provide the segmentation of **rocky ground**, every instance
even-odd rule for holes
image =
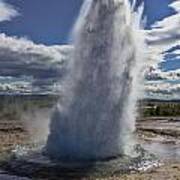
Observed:
[[[149,179],[156,180],[176,180],[180,179],[180,118],[176,117],[153,117],[149,118],[139,119],[137,123],[137,129],[138,141],[142,144],[144,148],[149,150],[154,153],[161,159],[162,165],[159,167],[144,173],[137,173],[126,175],[119,175],[107,178],[108,179],[112,179],[139,180]],[[26,131],[22,122],[17,120],[8,120],[4,118],[0,118],[0,147],[1,159],[4,152],[9,152],[14,149],[15,149],[17,145],[29,144],[30,140],[28,132]],[[2,171],[0,174],[0,180],[10,179],[14,179],[14,180],[18,179],[17,177],[4,175]]]

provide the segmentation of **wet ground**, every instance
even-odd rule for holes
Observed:
[[[137,122],[137,129],[139,142],[143,145],[144,148],[155,154],[161,159],[168,161],[169,160],[180,161],[180,118],[176,117],[172,117],[166,118],[168,117],[162,117],[158,118],[152,117],[154,118],[146,118]]]
[[[180,179],[180,117],[162,117],[160,118],[154,117],[152,118],[144,118],[137,121],[137,138],[140,144],[147,150],[155,154],[159,158],[161,162],[161,166],[150,170],[146,172],[140,173],[135,172],[130,174],[126,174],[122,175],[118,174],[110,175],[112,176],[104,179],[119,179],[136,180],[134,179],[141,180],[147,179],[160,180],[176,180]],[[3,154],[7,154],[7,152],[11,152],[12,150],[17,148],[17,145],[27,145],[30,141],[28,133],[25,129],[22,122],[15,120],[10,120],[10,121],[1,118],[0,123],[0,159],[3,160]],[[28,178],[19,177],[12,175],[8,175],[8,172],[0,171],[0,180],[19,180],[27,180]],[[91,177],[88,179],[96,179]],[[54,179],[52,178],[45,178],[48,179]]]

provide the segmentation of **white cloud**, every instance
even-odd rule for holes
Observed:
[[[175,12],[180,12],[180,1],[178,0],[174,1],[172,4],[168,5],[177,11]]]
[[[179,96],[180,98],[180,83],[164,82],[160,82],[162,83],[147,83],[145,86],[146,93],[146,97],[152,98],[167,99],[180,99]]]
[[[180,47],[179,49],[180,41],[180,1],[176,0],[168,6],[173,8],[175,12],[170,16],[166,17],[152,25],[152,30],[146,30],[147,39],[148,45],[149,43],[148,50],[148,59],[147,63],[150,67],[146,74],[146,78],[147,80],[145,84],[146,95],[149,97],[154,98],[178,99],[179,99],[180,95],[180,69],[175,69],[177,70],[165,72],[159,69],[159,63],[167,60],[169,56],[169,60],[178,59],[180,56]]]
[[[173,54],[180,55],[180,49],[177,49],[173,51]]]
[[[147,30],[146,32],[147,36],[147,40],[149,44],[149,63],[150,65],[154,64],[156,67],[160,61],[164,60],[165,55],[168,55],[165,52],[173,47],[178,46],[180,43],[180,15],[179,8],[180,4],[179,0],[178,0],[173,3],[169,5],[172,8],[176,11],[176,13],[170,16],[166,17],[160,21],[157,22],[153,25],[151,30]]]
[[[155,84],[157,83],[151,84],[147,84],[146,86],[146,90],[149,91],[156,93],[172,94],[174,92],[180,93],[180,84],[165,83],[163,82],[164,83],[159,83]]]
[[[55,93],[59,92],[60,85],[54,81],[60,78],[60,75],[63,71],[64,64],[70,60],[72,50],[73,50],[72,46],[47,46],[40,44],[36,44],[29,40],[23,38],[19,39],[15,37],[9,37],[4,34],[0,34],[0,75],[5,77],[6,75],[6,79],[0,78],[0,91],[4,93]],[[177,93],[179,89],[174,84],[172,88],[169,88],[172,85],[168,84],[158,83],[151,82],[146,84],[146,92],[149,94],[155,94],[162,93],[170,95],[170,94]],[[165,72],[156,69],[148,73],[149,80],[154,81],[161,79],[162,80],[178,80],[179,78],[180,70]],[[174,52],[179,53],[178,50]],[[8,78],[7,76],[12,76]],[[168,90],[166,88],[170,89]]]
[[[23,38],[19,39],[15,37],[9,37],[4,34],[0,34],[0,75],[12,76],[27,75],[32,76],[36,78],[42,78],[53,77],[57,76],[62,73],[61,72],[63,65],[70,56],[72,47],[70,46],[47,46],[40,44],[36,44],[29,40]]]
[[[58,91],[59,87],[58,83],[68,70],[67,69],[67,64],[71,58],[72,46],[68,45],[58,46],[59,45],[53,46],[48,46],[41,44],[36,44],[29,40],[23,38],[9,37],[4,34],[0,34],[0,76],[4,77],[5,79],[0,78],[0,92],[13,93],[13,92],[20,93],[54,93]]]
[[[36,44],[33,42],[24,38],[9,37],[4,34],[0,34],[0,76],[12,76],[11,81],[7,82],[7,78],[4,83],[0,77],[0,91],[7,92],[23,92],[27,93],[38,92],[57,92],[59,89],[59,84],[56,82],[66,70],[66,63],[71,59],[72,46],[48,46],[41,44]],[[169,6],[175,9],[177,13],[163,19],[157,22],[152,26],[152,30],[146,31],[147,39],[149,43],[148,65],[153,65],[157,68],[159,62],[163,60],[166,55],[171,54],[177,55],[177,59],[180,55],[180,50],[176,49],[172,52],[168,52],[169,49],[180,44],[180,1],[176,1]],[[173,84],[165,81],[169,81],[180,80],[180,70],[178,70],[167,72],[163,72],[159,68],[147,73],[147,77],[150,81],[145,84],[147,94],[165,94],[169,96],[180,95],[180,85],[177,83]],[[12,6],[6,4],[0,0],[0,21],[10,20],[19,14]],[[152,82],[158,80],[161,82]],[[30,79],[24,77],[31,77]]]
[[[166,80],[170,81],[179,80],[180,82],[180,69],[178,69],[171,71],[164,72],[159,69],[156,69],[150,68],[150,70],[146,72],[146,75],[145,76],[148,81],[153,81],[162,80]]]
[[[6,36],[6,35],[1,33],[0,36],[0,92],[6,93],[15,92],[28,93],[45,91],[49,91],[51,86],[57,81],[65,71],[64,67],[66,64],[65,60],[70,59],[70,49],[73,49],[69,46],[48,46],[41,44],[36,44],[33,42],[24,38],[19,38]],[[0,22],[5,21],[10,21],[14,17],[18,16],[19,12],[11,5],[2,0],[0,0]]]
[[[12,18],[17,16],[18,15],[19,15],[18,11],[11,5],[10,5],[6,3],[2,0],[0,0],[0,22],[4,21],[8,21],[12,19]]]

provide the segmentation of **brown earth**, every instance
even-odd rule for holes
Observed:
[[[25,131],[22,123],[14,120],[9,121],[5,120],[0,120],[0,153],[14,149],[16,145],[19,145],[26,144],[29,138],[28,136],[28,132]]]
[[[180,127],[179,118],[168,118],[162,117],[164,118],[147,118],[142,120],[138,120],[137,125],[137,130],[139,139],[147,143],[149,142],[158,141],[163,144],[164,143],[171,145],[172,143],[177,145],[180,139]],[[21,121],[1,119],[0,122],[0,154],[14,149],[16,145],[21,145],[26,144],[30,141],[28,133],[25,129]],[[120,179],[129,180],[180,180],[180,159],[168,159],[167,160],[165,156],[163,160],[163,165],[150,171],[143,173],[137,173],[128,175],[124,175],[120,176],[121,175],[106,178],[112,180]]]

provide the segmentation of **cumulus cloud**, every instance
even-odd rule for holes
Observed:
[[[7,94],[14,93],[16,94],[21,93],[25,94],[28,93],[32,93],[33,91],[33,89],[31,81],[28,81],[30,80],[25,78],[23,79],[18,79],[14,77],[0,77],[0,94]]]
[[[4,34],[0,34],[0,92],[12,93],[16,92],[23,93],[49,93],[58,92],[60,88],[59,79],[67,72],[67,64],[71,58],[72,46],[48,46],[41,44],[36,44],[30,40],[23,38],[10,37]],[[148,44],[148,61],[146,61],[149,66],[154,66],[155,68],[150,68],[146,73],[146,92],[150,95],[165,94],[169,96],[174,94],[179,95],[180,89],[178,83],[172,84],[168,81],[176,81],[180,80],[180,70],[177,70],[165,72],[159,69],[158,65],[161,61],[165,61],[165,57],[171,55],[177,59],[180,57],[180,47],[178,46],[180,43],[180,1],[175,1],[168,6],[174,9],[174,14],[157,22],[153,25],[151,30],[146,30],[145,32]],[[19,14],[12,6],[7,4],[0,0],[0,21],[10,20]]]
[[[162,81],[161,83],[147,83],[145,86],[146,93],[146,97],[150,98],[167,99],[179,99],[180,95],[180,83],[166,82]]]
[[[177,66],[177,63],[180,57],[180,0],[176,0],[168,6],[174,9],[174,13],[171,15],[162,19],[162,20],[155,22],[152,26],[150,30],[145,30],[148,46],[148,58],[147,65],[148,67],[145,76],[146,80],[145,85],[146,95],[151,98],[158,98],[175,99],[179,99],[180,95],[180,70]],[[175,70],[165,71],[167,67],[169,63],[177,68]],[[162,70],[162,64],[164,68]]]
[[[180,84],[165,83],[163,82],[164,83],[152,84],[147,84],[146,86],[146,90],[154,93],[170,94],[175,93],[180,93]]]
[[[168,5],[177,11],[175,12],[180,12],[180,1],[176,1],[178,0],[174,1],[172,4]]]
[[[163,72],[163,71],[159,69],[155,69],[151,68],[146,72],[145,76],[146,80],[151,81],[166,80],[170,81],[179,80],[180,82],[180,69],[178,69],[171,71]]]
[[[173,55],[174,54],[180,55],[180,49],[177,49],[173,51]]]
[[[68,46],[48,46],[41,44],[36,44],[30,40],[23,38],[10,37],[2,33],[0,35],[0,93],[11,93],[15,92],[20,93],[45,92],[50,91],[50,89],[57,89],[57,86],[53,86],[66,71],[66,60],[71,58],[70,57],[72,47]],[[11,5],[2,0],[0,0],[0,22],[5,21],[10,21],[14,17],[18,16],[19,12]]]
[[[152,29],[146,31],[147,39],[147,41],[149,45],[149,63],[155,65],[156,67],[158,63],[162,60],[164,60],[164,58],[167,54],[165,52],[173,47],[178,46],[180,43],[180,15],[179,10],[180,2],[177,0],[168,6],[172,8],[173,8],[175,12],[173,15],[166,17],[160,21],[159,21],[152,25]]]
[[[6,3],[2,0],[0,0],[0,22],[4,21],[8,21],[12,19],[12,18],[17,16],[18,15],[19,15],[18,11],[11,5],[10,5]]]
[[[15,37],[9,37],[4,34],[0,34],[0,75],[3,76],[22,76],[20,75],[32,76],[35,78],[42,78],[40,79],[46,78],[60,76],[62,72],[62,69],[63,65],[66,61],[66,60],[70,55],[70,49],[72,49],[72,47],[68,46],[47,46],[40,44],[36,44],[29,40],[23,39],[24,38],[19,39]]]
[[[29,40],[22,38],[19,39],[15,37],[9,37],[4,34],[0,34],[0,76],[5,78],[0,78],[0,92],[7,93],[14,93],[12,92],[21,93],[56,93],[59,89],[59,84],[58,84],[62,77],[66,74],[67,70],[67,64],[71,58],[72,46],[67,45],[59,46],[58,45],[54,46],[48,46],[41,44],[36,44]]]

